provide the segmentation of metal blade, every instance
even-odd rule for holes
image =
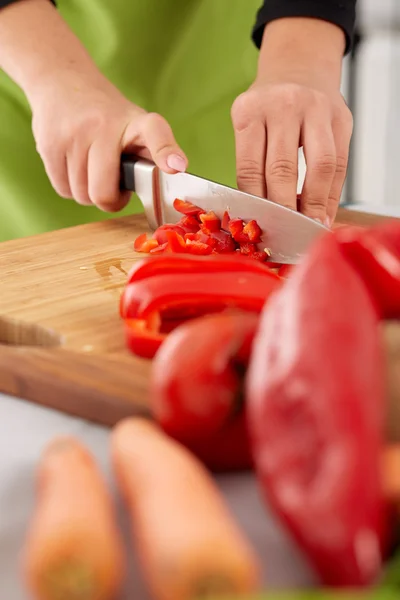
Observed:
[[[272,202],[211,181],[203,178],[186,173],[169,174],[159,171],[159,197],[160,219],[162,223],[175,223],[183,216],[173,208],[173,201],[177,198],[190,201],[207,211],[214,211],[217,216],[222,218],[224,211],[228,211],[232,218],[240,218],[246,221],[255,219],[264,233],[262,241],[258,246],[260,250],[269,249],[271,253],[270,261],[291,264],[297,263],[318,236],[330,230],[319,223],[294,210],[289,209]]]

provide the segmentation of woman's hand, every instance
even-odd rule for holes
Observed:
[[[256,81],[248,90],[237,98],[231,110],[236,140],[237,172],[238,187],[243,191],[264,197],[293,209],[297,208],[306,215],[331,226],[335,217],[346,175],[350,141],[352,133],[352,116],[340,92],[341,65],[344,48],[344,35],[338,27],[329,23],[312,19],[293,18],[277,20],[271,23],[265,29]],[[307,169],[299,207],[296,200],[298,176],[298,149],[303,146]]]
[[[164,171],[171,173],[187,169],[187,159],[175,140],[169,125],[159,114],[149,113],[128,101],[101,73],[87,51],[49,0],[20,0],[0,10],[0,66],[25,92],[33,113],[33,130],[38,151],[43,160],[49,178],[56,191],[63,197],[73,198],[82,205],[93,204],[106,211],[119,211],[128,201],[131,193],[119,191],[120,160],[122,151],[130,151],[151,159]]]
[[[120,192],[119,187],[120,161],[122,152],[128,151],[152,160],[165,172],[172,173],[186,170],[187,159],[175,140],[170,126],[161,115],[148,112],[130,102],[107,80],[98,72],[88,79],[69,74],[50,80],[31,95],[30,100],[33,113],[33,129],[37,149],[44,163],[49,179],[59,195],[66,198],[72,198],[82,205],[93,204],[105,211],[113,212],[121,209],[129,202],[130,192]]]

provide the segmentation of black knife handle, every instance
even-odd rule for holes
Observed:
[[[140,159],[134,155],[123,154],[121,158],[120,175],[120,189],[135,192],[135,181],[134,166],[136,162]]]

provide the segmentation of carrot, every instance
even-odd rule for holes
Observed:
[[[114,518],[111,498],[93,458],[87,449],[73,437],[57,437],[47,446],[40,460],[37,476],[37,491],[35,508],[28,530],[24,547],[23,568],[27,586],[37,600],[108,600],[114,597],[122,583],[125,567],[122,544]]]
[[[400,505],[400,443],[396,444],[392,444],[385,446],[382,456],[382,475],[383,491],[385,499],[390,503]]]
[[[253,551],[236,524],[211,477],[198,459],[179,443],[171,439],[154,424],[143,418],[126,418],[115,427],[111,436],[111,455],[117,481],[130,515],[132,531],[138,557],[144,577],[155,600],[186,600],[223,594],[248,593],[258,590],[259,566]]]

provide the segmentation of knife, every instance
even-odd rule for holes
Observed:
[[[173,203],[176,198],[189,201],[206,211],[213,211],[220,219],[227,210],[231,218],[242,218],[245,222],[254,218],[264,232],[258,247],[259,250],[268,249],[271,254],[269,260],[277,263],[296,264],[318,236],[330,230],[318,222],[313,220],[294,210],[284,207],[266,199],[187,173],[166,174],[151,161],[131,155],[123,155],[121,162],[121,189],[135,192],[141,201],[149,226],[153,230],[164,223],[175,223],[183,216],[173,208]]]

